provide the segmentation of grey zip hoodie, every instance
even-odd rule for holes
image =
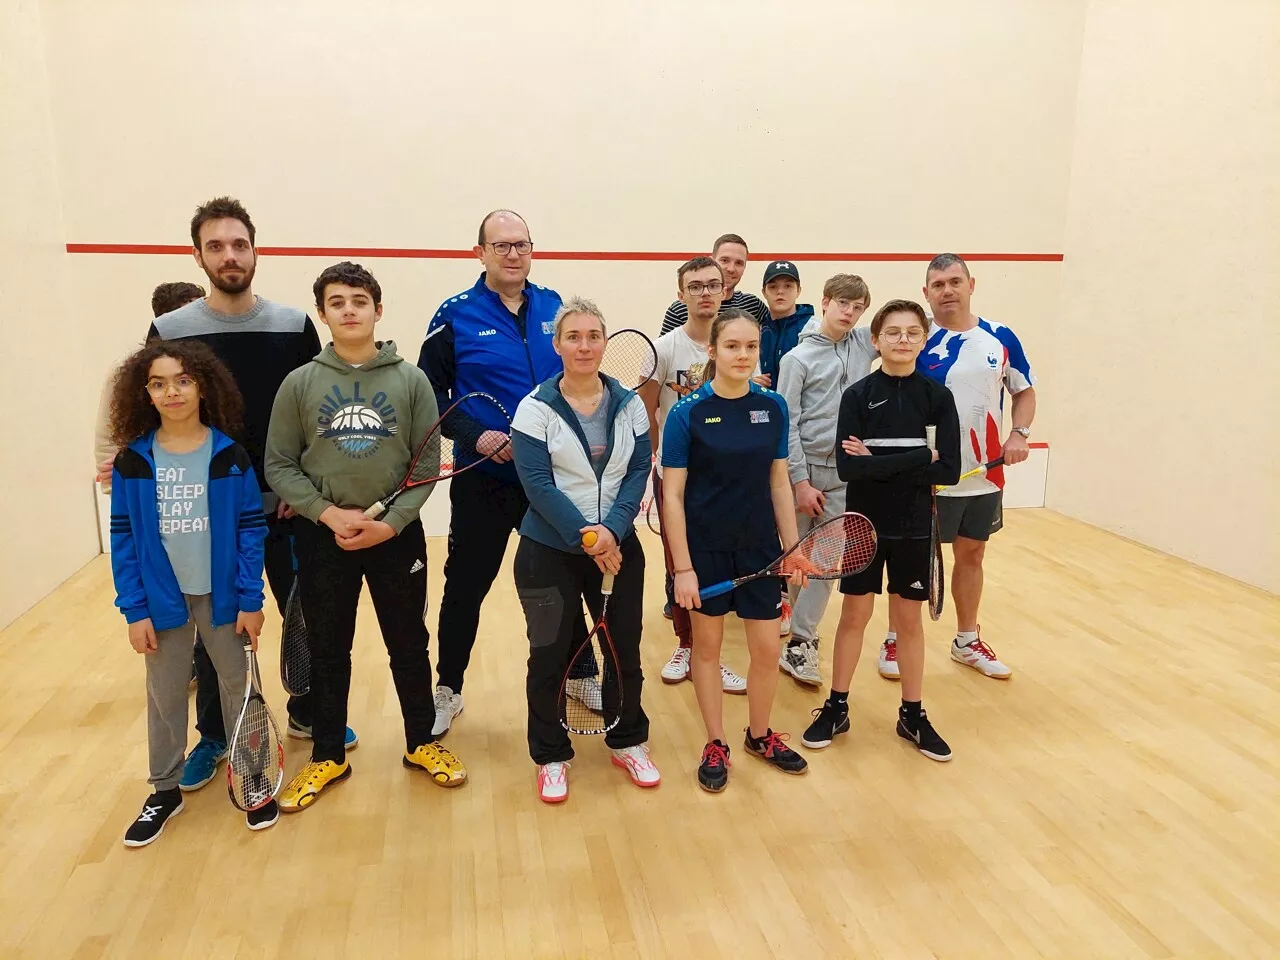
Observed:
[[[435,396],[427,377],[415,365],[403,362],[393,341],[382,341],[378,354],[357,368],[343,361],[329,344],[316,358],[287,375],[275,398],[266,444],[265,471],[269,486],[298,513],[315,522],[330,505],[365,508],[395,490],[407,471],[413,453],[439,417]],[[417,516],[435,484],[429,484],[405,492],[381,518],[398,533]]]
[[[802,331],[797,346],[784,356],[780,365],[777,389],[787,403],[789,414],[788,472],[792,484],[810,479],[809,464],[834,468],[837,426],[841,399],[846,388],[869,374],[871,365],[877,354],[872,345],[869,327],[854,327],[841,341],[834,341],[821,332],[822,317],[815,317]]]

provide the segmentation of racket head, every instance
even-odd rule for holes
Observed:
[[[645,511],[646,523],[651,532],[657,535],[661,536],[660,522],[656,505],[656,499],[651,499]]]
[[[476,466],[498,454],[510,444],[511,418],[504,406],[489,393],[471,392],[455,400],[432,428],[416,450],[399,492],[448,478]],[[489,431],[506,435],[504,441],[482,453],[476,449],[481,439]]]
[[[936,497],[933,504],[930,537],[929,577],[928,582],[928,609],[931,620],[936,621],[940,619],[943,610],[945,595],[943,558],[938,526]]]
[[[290,696],[304,696],[309,692],[311,679],[311,661],[306,623],[303,614],[298,581],[296,576],[287,601],[283,623],[280,656],[280,669],[282,686]]]
[[[283,784],[284,770],[284,750],[278,727],[262,695],[258,681],[256,659],[251,651],[247,650],[249,665],[246,696],[230,742],[227,761],[228,792],[233,805],[246,812],[262,808],[274,798]]]
[[[617,331],[608,337],[600,368],[601,372],[611,377],[628,389],[636,389],[652,379],[657,363],[656,350],[651,340],[639,330],[629,328]]]
[[[619,660],[607,624],[608,595],[605,594],[600,617],[591,633],[572,653],[558,693],[558,716],[562,727],[569,733],[588,736],[603,735],[615,728],[621,720],[622,703]],[[575,691],[574,681],[582,679],[571,676],[578,659],[590,652],[594,657],[594,646],[599,648],[601,672],[599,680],[600,704],[585,702],[592,697],[579,698],[573,695]]]
[[[865,569],[875,557],[878,540],[874,526],[868,518],[856,512],[847,512],[817,524],[769,568],[769,575],[786,576],[796,569],[803,570],[810,579],[837,579],[855,574]]]

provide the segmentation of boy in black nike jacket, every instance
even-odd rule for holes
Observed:
[[[931,485],[945,486],[958,482],[960,458],[958,417],[952,394],[945,386],[916,372],[915,363],[928,334],[929,322],[922,306],[910,301],[892,300],[883,305],[871,323],[872,339],[882,358],[882,367],[851,386],[842,396],[838,422],[837,468],[840,478],[848,483],[846,509],[867,515],[877,529],[879,549],[864,572],[842,579],[840,587],[844,600],[834,647],[831,694],[801,739],[806,747],[821,748],[849,729],[848,692],[869,619],[887,567],[891,620],[896,623],[902,698],[896,731],[932,760],[951,760],[951,749],[935,731],[921,705],[924,658],[922,602],[928,599],[931,508]],[[926,426],[936,426],[936,451],[927,447]]]

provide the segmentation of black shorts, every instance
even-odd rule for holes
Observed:
[[[781,617],[782,583],[781,578],[765,577],[741,585],[726,594],[703,601],[701,607],[695,611],[707,616],[722,616],[733,610],[742,620],[772,620]],[[712,551],[690,550],[690,557],[700,588],[755,573],[766,568],[777,558],[780,548],[776,545],[731,551]]]
[[[888,570],[888,592],[910,600],[923,601],[928,599],[928,587],[930,556],[930,539],[925,538],[879,539],[875,556],[867,568],[860,573],[840,579],[840,593],[847,595],[881,594],[882,590],[883,572],[886,566]]]
[[[991,534],[1001,529],[1003,524],[1002,505],[1002,490],[974,496],[937,496],[940,541],[947,543],[953,542],[957,536],[978,541],[987,541]]]

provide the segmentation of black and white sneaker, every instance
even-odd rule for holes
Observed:
[[[278,821],[280,814],[277,802],[273,799],[263,806],[246,813],[246,826],[252,831],[258,831],[268,829]]]
[[[923,755],[936,761],[943,762],[952,760],[952,752],[949,746],[932,727],[925,711],[921,709],[918,727],[914,731],[907,728],[906,724],[899,718],[896,729],[898,735],[904,739],[914,743]]]
[[[160,836],[168,820],[182,811],[184,804],[181,792],[176,789],[156,792],[145,801],[142,811],[127,831],[124,838],[124,844],[129,847],[140,847],[150,844]]]
[[[730,749],[722,741],[714,740],[705,745],[697,773],[699,784],[707,792],[721,792],[727,786]]]
[[[830,745],[836,735],[847,733],[850,729],[848,705],[834,705],[829,698],[823,705],[812,712],[815,719],[802,735],[801,742],[806,748],[821,749]]]

